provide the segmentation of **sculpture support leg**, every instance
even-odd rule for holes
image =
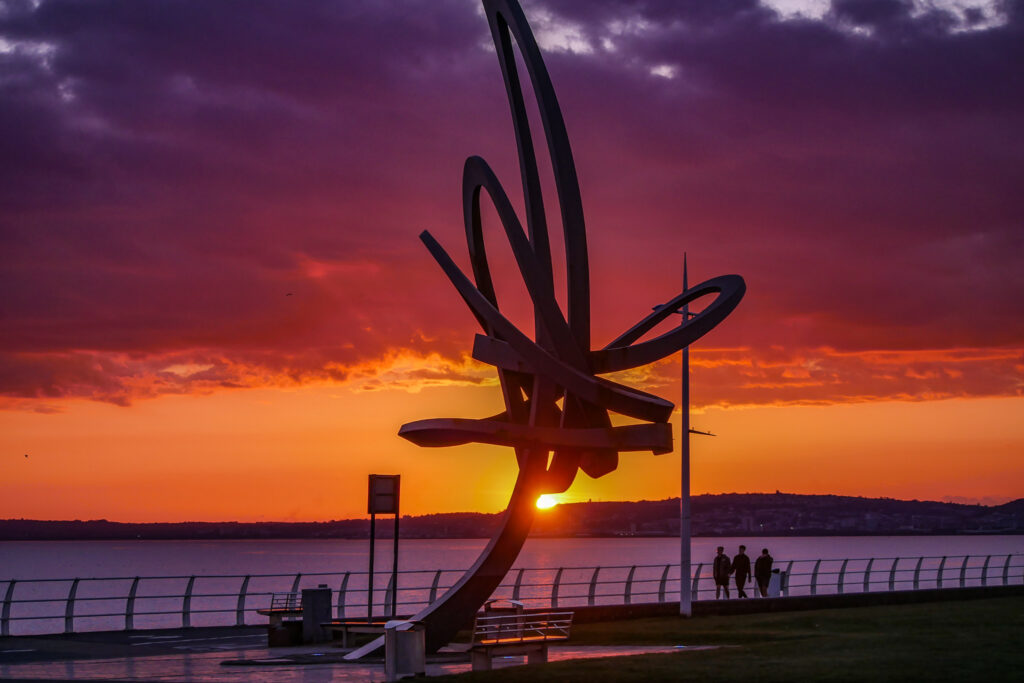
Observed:
[[[499,529],[472,567],[468,569],[458,582],[439,599],[416,614],[412,620],[424,622],[426,633],[426,651],[431,654],[450,642],[460,629],[470,626],[477,611],[500,584],[515,561],[530,530],[536,511],[536,499],[544,481],[547,456],[546,452],[534,451],[526,454]],[[377,651],[385,644],[382,637],[346,655],[345,659],[357,659]]]

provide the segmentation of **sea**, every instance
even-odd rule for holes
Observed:
[[[287,540],[267,540],[0,541],[0,580],[169,576],[366,572],[368,565],[369,544],[367,540]],[[692,563],[711,562],[719,544],[732,556],[743,543],[752,557],[766,547],[778,563],[793,560],[982,556],[1024,552],[1024,535],[935,535],[929,536],[836,536],[692,538]],[[538,569],[544,568],[679,564],[680,539],[668,537],[616,537],[612,538],[531,538],[526,541],[515,566]],[[461,570],[469,567],[487,543],[487,539],[400,539],[399,570]],[[392,541],[381,539],[376,543],[375,562],[376,571],[389,571],[392,563]]]

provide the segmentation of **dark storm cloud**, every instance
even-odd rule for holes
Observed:
[[[472,1],[442,2],[129,2],[9,2],[0,7],[0,281],[5,293],[0,306],[0,392],[16,397],[86,396],[119,402],[167,392],[290,381],[342,381],[374,359],[441,352],[452,366],[438,371],[456,377],[473,322],[414,238],[429,227],[461,258],[459,172],[468,153],[487,156],[515,197],[518,173],[503,90],[485,22]],[[771,345],[788,348],[794,368],[822,347],[845,353],[1024,346],[1024,205],[1019,188],[1024,151],[1024,4],[1016,1],[961,15],[882,0],[836,2],[823,20],[786,19],[750,0],[711,2],[526,2],[569,124],[590,227],[597,339],[609,338],[678,286],[677,252],[689,249],[697,277],[740,271],[748,280],[748,299],[709,343],[748,348],[753,359]],[[971,373],[969,396],[1020,392],[1021,369],[1002,359],[991,373]],[[863,395],[920,394],[921,379],[896,379],[884,391],[865,379]],[[210,368],[207,376],[161,374],[164,366],[189,363]],[[943,374],[943,386],[966,375]]]

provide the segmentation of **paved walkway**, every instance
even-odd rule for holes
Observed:
[[[383,661],[379,660],[362,663],[341,662],[341,649],[327,645],[269,649],[265,647],[265,631],[251,632],[235,629],[210,629],[197,632],[179,631],[125,634],[84,634],[70,638],[57,637],[0,639],[0,679],[29,680],[181,681],[315,683],[330,681],[345,682],[384,681]],[[574,646],[570,644],[550,647],[549,661],[644,654],[678,652],[702,649],[665,646]],[[470,669],[467,655],[455,653],[428,658],[427,676],[464,672]],[[499,657],[494,660],[495,668],[525,664],[525,657]]]

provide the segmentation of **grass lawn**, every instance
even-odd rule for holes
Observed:
[[[572,644],[621,645],[632,644],[721,645],[720,650],[559,662],[536,666],[526,666],[434,679],[440,681],[587,681],[744,681],[1024,681],[1024,596],[980,600],[768,614],[704,617],[691,619],[655,618],[574,626]]]

